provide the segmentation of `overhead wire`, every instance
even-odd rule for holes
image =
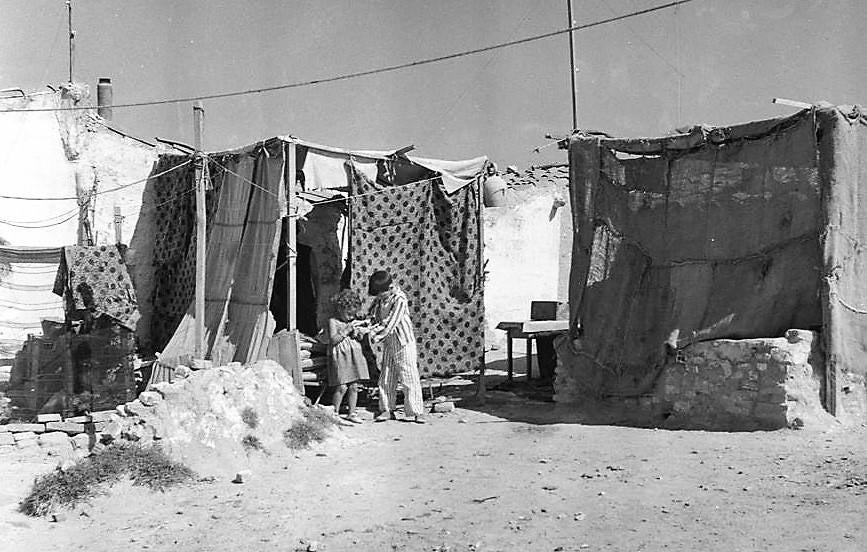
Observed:
[[[176,98],[115,104],[111,107],[118,109],[200,101],[234,97],[306,87],[392,72],[465,57],[504,48],[512,47],[545,39],[564,34],[588,29],[647,14],[690,3],[695,0],[678,0],[581,25],[571,26],[567,28],[469,50],[367,70],[341,74],[335,76],[295,82],[260,88]],[[70,106],[66,107],[27,109],[3,109],[0,113],[22,112],[95,110],[98,106]]]
[[[78,211],[80,207],[77,207],[56,215],[43,219],[28,221],[19,221],[0,219],[0,224],[4,224],[12,226],[16,226],[22,228],[27,228],[32,227],[37,228],[41,227],[40,224],[53,222],[59,219],[67,216]]]
[[[95,191],[89,194],[91,197],[116,192],[147,181],[162,176],[189,164],[193,162],[191,158],[182,163],[159,173],[131,182],[108,189]],[[63,197],[28,197],[16,196],[0,195],[0,199],[41,201],[54,201],[79,200],[79,196]]]
[[[24,225],[0,219],[0,223],[5,225],[23,229],[41,229],[59,226],[67,222],[76,217],[78,213],[78,209],[75,209],[75,211],[64,219],[54,222],[46,224],[36,225]]]

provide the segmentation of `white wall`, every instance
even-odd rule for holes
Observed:
[[[486,349],[496,348],[505,349],[505,333],[495,328],[500,321],[519,321],[529,319],[531,301],[566,301],[564,279],[568,279],[568,270],[564,276],[564,258],[571,259],[571,224],[568,206],[560,207],[552,214],[552,206],[557,195],[553,189],[532,196],[524,195],[516,206],[485,208],[485,253],[488,274],[485,289]]]

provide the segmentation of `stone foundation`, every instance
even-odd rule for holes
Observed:
[[[0,455],[11,454],[57,457],[59,464],[81,458],[114,442],[131,442],[144,446],[159,445],[170,455],[202,474],[230,475],[249,465],[251,452],[243,444],[245,437],[254,436],[265,452],[283,447],[283,432],[302,417],[303,399],[296,391],[290,376],[280,365],[272,361],[260,361],[246,366],[235,363],[221,367],[184,373],[173,383],[159,383],[133,401],[120,405],[114,410],[62,419],[56,414],[41,415],[32,423],[0,424]]]
[[[680,351],[676,360],[665,367],[652,396],[653,407],[665,426],[728,430],[771,429],[823,425],[833,420],[821,404],[823,373],[821,353],[817,350],[818,336],[814,332],[790,330],[784,338],[708,341],[689,346]]]
[[[824,366],[818,333],[801,330],[789,330],[784,338],[706,341],[685,347],[664,368],[653,386],[644,395],[605,399],[602,404],[617,413],[618,420],[627,419],[637,424],[682,429],[724,430],[728,431],[810,427],[826,427],[831,424],[861,420],[867,409],[867,395],[863,384],[848,376],[841,376],[844,383],[838,397],[842,415],[836,420],[823,407]],[[561,343],[555,386],[555,401],[563,403],[598,404],[599,396],[593,396],[593,374],[578,375],[561,364],[563,357],[568,358],[567,343]]]

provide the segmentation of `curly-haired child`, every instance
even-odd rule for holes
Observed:
[[[329,321],[325,336],[329,346],[328,380],[330,386],[334,387],[333,402],[335,414],[339,414],[341,404],[345,395],[348,405],[347,421],[358,424],[363,423],[356,413],[358,382],[369,379],[369,371],[360,340],[366,332],[365,322],[357,320],[362,306],[362,299],[352,290],[343,290],[331,298],[333,314]]]

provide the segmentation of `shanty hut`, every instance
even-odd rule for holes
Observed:
[[[404,151],[352,151],[320,145],[287,136],[274,138],[235,150],[208,154],[204,166],[208,176],[204,355],[215,363],[246,362],[265,356],[271,336],[282,328],[314,334],[328,316],[327,301],[343,284],[366,296],[367,277],[376,269],[388,269],[408,295],[419,346],[419,366],[423,374],[446,373],[479,368],[484,356],[484,330],[480,179],[487,158],[483,157],[457,162],[426,159],[407,155]],[[160,355],[160,365],[171,367],[188,360],[183,357],[194,350],[194,313],[196,226],[194,167],[189,154],[162,154],[144,193],[143,203],[160,207],[141,213],[127,257],[142,313],[138,334],[142,346]]]
[[[660,381],[667,368],[683,362],[682,351],[701,342],[726,339],[781,338],[791,329],[818,331],[822,361],[811,368],[826,410],[838,416],[863,408],[867,342],[867,288],[863,279],[867,258],[862,246],[867,238],[867,211],[863,208],[867,177],[867,119],[858,107],[815,107],[787,117],[717,128],[699,126],[685,133],[657,138],[623,139],[577,132],[568,141],[575,241],[572,255],[570,338],[560,343],[556,390],[558,400],[569,402],[601,397],[658,397],[666,392]],[[750,415],[779,408],[787,401],[784,381],[764,383],[776,358],[766,350],[745,361],[751,379],[735,391]],[[696,381],[704,396],[715,396],[722,389]],[[738,364],[727,363],[728,373],[718,378],[719,386],[726,386]]]

